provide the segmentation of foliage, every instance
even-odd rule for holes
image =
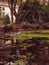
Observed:
[[[47,5],[42,5],[43,12],[44,11],[48,13],[49,13],[49,4]]]
[[[10,24],[10,19],[8,15],[7,15],[3,17],[3,22],[5,25]]]
[[[30,2],[34,2],[34,0],[29,0]]]
[[[29,2],[35,2],[35,1],[39,2],[39,0],[29,0]]]
[[[30,23],[38,23],[38,24],[41,24],[39,21],[39,16],[38,15],[39,13],[38,12],[43,12],[43,14],[42,14],[42,23],[46,21],[46,23],[48,18],[47,18],[47,15],[45,17],[43,16],[43,14],[45,14],[45,12],[49,12],[49,5],[47,6],[46,5],[42,5],[42,8],[41,5],[39,4],[39,0],[37,1],[37,0],[28,0],[25,3],[22,4],[22,1],[20,0],[20,4],[18,9],[18,13],[16,12],[16,6],[18,6],[16,5],[17,4],[17,0],[8,0],[9,7],[11,11],[11,15],[12,17],[11,17],[13,21],[13,14],[15,16],[15,21],[16,21],[16,23],[20,23],[21,21],[26,21]],[[35,13],[35,18],[36,18],[36,20],[33,20],[33,16],[32,17],[33,13]],[[29,10],[30,10],[30,13]],[[14,12],[14,13],[13,13]],[[43,18],[44,17],[44,18]],[[46,19],[46,20],[45,19]]]
[[[45,6],[41,7],[41,5],[39,4],[39,2],[36,1],[31,3],[31,2],[28,2],[26,1],[24,4],[23,3],[19,11],[19,16],[18,19],[20,22],[19,23],[23,21],[24,23],[26,21],[30,23],[38,23],[38,24],[41,24],[48,21],[47,21],[49,18],[48,18],[48,14],[44,10],[45,9]],[[41,17],[41,20],[40,20]],[[41,22],[43,22],[41,23]],[[31,1],[31,0],[30,0]],[[47,10],[48,10],[48,9]],[[45,17],[44,16],[45,16]]]

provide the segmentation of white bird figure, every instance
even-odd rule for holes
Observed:
[[[22,32],[17,32],[17,35],[20,35],[21,33]]]

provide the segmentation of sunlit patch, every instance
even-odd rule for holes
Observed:
[[[24,3],[26,0],[23,0]]]
[[[10,62],[10,65],[13,65],[13,62]],[[9,65],[9,61],[8,63],[5,65]]]

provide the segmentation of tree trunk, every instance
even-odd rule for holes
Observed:
[[[13,3],[11,3],[11,20],[13,24]]]
[[[11,8],[11,20],[13,24],[13,10]]]

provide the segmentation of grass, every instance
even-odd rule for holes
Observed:
[[[6,39],[16,39],[21,40],[25,39],[36,38],[36,37],[39,38],[37,37],[43,38],[41,37],[49,38],[49,30],[37,30],[33,31],[21,31],[21,34],[18,35],[14,37],[12,35],[11,37],[7,36]],[[4,35],[3,38],[5,38]]]
[[[42,37],[49,38],[49,34],[38,34],[34,33],[30,34],[31,33],[27,34],[23,33],[22,34],[16,37],[16,39],[21,39],[19,40],[24,39],[25,39],[37,37]]]
[[[49,30],[34,30],[30,31],[22,31],[25,33],[33,33],[37,32],[42,33],[49,33]]]
[[[38,31],[22,31],[21,34],[14,38],[21,40],[24,39],[35,38],[33,37],[38,37],[43,38],[41,37],[49,38],[49,34],[49,30],[43,30],[40,32],[40,30]],[[38,32],[39,32],[39,33],[35,33]],[[43,35],[42,33],[43,31]],[[48,34],[46,34],[47,32]]]

